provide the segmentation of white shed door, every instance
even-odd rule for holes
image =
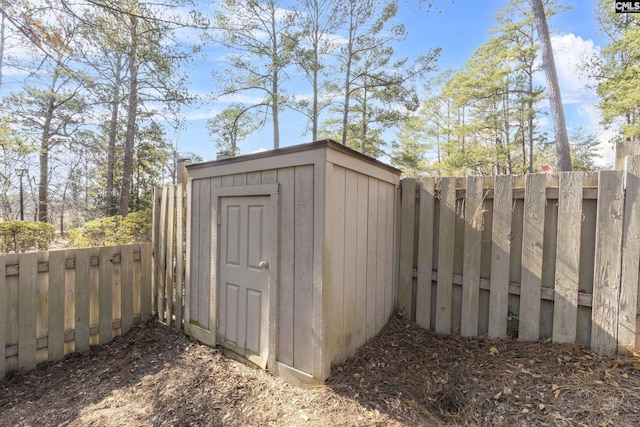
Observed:
[[[254,196],[250,197],[221,197],[220,254],[220,269],[218,305],[219,321],[218,333],[219,343],[264,368],[267,360],[268,340],[269,239],[271,235],[267,227],[269,223],[269,196]]]

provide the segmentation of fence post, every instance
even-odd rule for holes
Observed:
[[[415,227],[415,209],[416,179],[406,178],[401,181],[401,203],[400,226],[399,275],[398,300],[397,310],[412,317],[413,270]]]
[[[618,324],[618,351],[625,353],[630,348],[637,348],[640,340],[638,333],[638,297],[640,253],[640,155],[628,156],[626,162],[624,219],[622,236],[621,283]]]

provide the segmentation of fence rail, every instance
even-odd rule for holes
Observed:
[[[0,379],[9,371],[17,369],[33,369],[38,362],[59,360],[69,353],[86,351],[91,344],[103,344],[130,329],[133,324],[147,320],[151,315],[151,244],[139,244],[114,247],[75,249],[4,255],[0,256]]]
[[[628,170],[593,173],[571,172],[554,175],[534,174],[523,176],[508,176],[403,180],[400,223],[400,259],[398,308],[409,313],[420,326],[442,333],[457,333],[468,336],[488,335],[492,337],[516,336],[528,340],[551,339],[556,342],[585,344],[597,351],[610,354],[629,347],[639,348],[638,300],[640,245],[640,156],[629,157]]]

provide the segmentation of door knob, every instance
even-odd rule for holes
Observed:
[[[262,269],[268,269],[269,267],[269,262],[267,261],[262,261],[259,263],[259,267]]]

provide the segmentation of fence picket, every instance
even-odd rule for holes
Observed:
[[[173,319],[173,310],[174,298],[173,294],[174,266],[173,252],[174,246],[174,233],[175,225],[174,221],[175,213],[175,186],[168,186],[167,202],[166,225],[166,258],[165,262],[166,292],[166,325],[171,326]]]
[[[518,338],[525,340],[535,341],[539,339],[541,295],[541,286],[543,255],[545,207],[546,201],[546,184],[547,176],[543,174],[530,174],[526,176],[525,191],[523,230],[522,259],[521,288]]]
[[[627,347],[636,347],[636,337],[638,333],[638,323],[640,319],[637,315],[638,311],[638,294],[640,263],[640,155],[628,157],[626,180],[625,207],[623,231],[621,285],[618,328],[618,351],[628,352]]]
[[[0,256],[0,379],[4,377],[6,370],[6,339],[7,317],[6,315],[7,311],[7,292],[6,269],[6,256]]]
[[[0,256],[0,379],[10,369],[33,369],[39,362],[61,360],[67,353],[87,351],[91,343],[107,343],[118,330],[124,331],[138,318],[144,320],[149,317],[151,308],[148,303],[146,313],[134,308],[131,282],[140,294],[146,288],[146,294],[150,295],[150,261],[144,266],[145,259],[150,260],[151,244],[122,246],[119,251],[113,247],[62,250]],[[135,279],[135,274],[124,274],[130,278],[124,280],[123,288],[127,288],[129,295],[121,298],[120,273],[123,269],[132,272],[137,269],[145,282]]]
[[[553,326],[553,341],[561,343],[572,343],[576,342],[578,307],[579,270],[581,234],[583,187],[583,174],[578,172],[565,172],[560,174],[558,209],[558,226],[556,260],[555,291]]]
[[[19,339],[18,346],[18,357],[20,369],[30,370],[36,367],[36,345],[37,341],[36,330],[36,289],[38,253],[29,253],[21,256],[19,260],[19,301],[18,324]]]
[[[512,195],[512,177],[508,175],[500,175],[495,177],[493,203],[492,238],[490,284],[488,333],[490,337],[499,338],[506,337],[507,328],[509,286],[509,272],[511,247]]]
[[[48,273],[49,281],[49,296],[48,319],[48,359],[53,361],[62,359],[64,356],[64,343],[65,321],[64,317],[65,309],[65,250],[53,251],[49,253],[49,269]]]
[[[136,249],[140,252],[140,263],[136,264],[138,273],[134,273],[134,290],[138,287],[140,288],[140,308],[141,320],[145,321],[152,317],[152,274],[152,243],[143,243],[145,244],[138,245]]]
[[[415,217],[415,201],[416,181],[413,179],[404,179],[401,184],[402,192],[402,200],[400,222],[400,266],[397,310],[410,316],[412,312],[412,303],[413,271],[414,243],[415,235],[414,231]]]
[[[427,329],[431,327],[431,304],[432,284],[433,262],[433,246],[434,240],[433,236],[434,224],[435,194],[435,180],[432,178],[425,178],[421,181],[420,192],[419,224],[418,233],[418,251],[417,274],[416,307],[416,321],[419,326]]]
[[[75,352],[83,352],[89,349],[90,343],[90,251],[86,250],[78,250],[73,253],[75,257]]]
[[[184,225],[183,221],[184,215],[183,188],[180,184],[177,189],[176,196],[177,203],[176,212],[177,217],[176,228],[176,294],[175,315],[176,319],[175,328],[179,330],[182,326],[183,311],[182,309],[183,301],[183,286],[184,264]]]
[[[435,329],[436,333],[451,333],[452,318],[453,284],[453,268],[454,246],[455,226],[456,182],[456,178],[444,178],[441,180],[439,229],[438,252],[438,279],[436,297],[436,310]]]
[[[599,176],[596,247],[594,265],[594,279],[591,342],[591,348],[598,352],[605,354],[613,354],[617,349],[617,338],[621,268],[621,252],[624,204],[623,189],[623,175],[621,171],[602,171]]]
[[[134,294],[133,288],[134,276],[134,246],[128,245],[121,248],[121,324],[121,333],[124,334],[129,330],[133,324],[134,306],[133,296]]]
[[[464,252],[461,322],[461,336],[478,336],[480,283],[481,241],[483,222],[483,177],[468,177],[466,181],[466,192],[464,222]]]
[[[99,250],[99,300],[99,342],[101,345],[109,342],[112,338],[113,315],[112,310],[113,302],[113,271],[112,267],[113,247],[101,247]]]
[[[159,322],[165,322],[166,317],[165,308],[165,304],[166,278],[165,274],[166,248],[166,234],[167,224],[166,217],[168,198],[168,187],[162,187],[162,196],[159,216],[158,233],[158,240],[159,240],[157,253],[154,253],[156,261],[157,301],[157,314]]]

